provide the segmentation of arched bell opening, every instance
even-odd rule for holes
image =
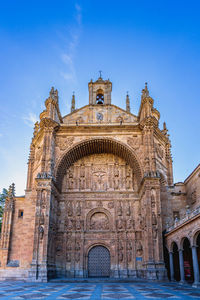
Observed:
[[[100,104],[100,105],[104,104],[104,93],[102,89],[100,89],[97,91],[96,100],[96,104]]]

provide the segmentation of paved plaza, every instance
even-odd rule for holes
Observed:
[[[103,282],[98,283],[92,282],[85,282],[61,283],[52,282],[46,283],[34,283],[12,282],[0,282],[0,299],[66,299],[81,299],[85,300],[88,299],[93,300],[102,299],[106,300],[117,299],[127,299],[125,300],[134,299],[200,299],[200,289],[193,288],[188,285],[179,285],[176,283],[171,283],[165,282],[165,283],[143,282],[115,283]]]

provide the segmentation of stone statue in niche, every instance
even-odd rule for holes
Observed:
[[[139,242],[138,240],[136,248],[137,254],[138,256],[142,256],[143,252],[143,247],[140,240]]]
[[[83,221],[78,218],[76,221],[76,230],[81,230],[83,227]]]
[[[66,261],[69,262],[71,261],[71,253],[67,252],[66,255]]]
[[[67,205],[67,212],[68,216],[72,216],[73,214],[73,210],[71,201],[69,201]]]
[[[69,172],[69,178],[73,178],[73,169],[70,168],[68,174]]]
[[[40,225],[44,225],[44,214],[45,213],[41,212],[40,219]]]
[[[131,211],[130,206],[128,201],[126,211],[126,215],[129,216],[131,215]]]
[[[70,219],[68,219],[67,222],[67,226],[68,230],[73,230],[74,226],[74,220]]]
[[[114,188],[115,190],[119,189],[119,180],[117,176],[114,181]]]
[[[39,237],[41,241],[43,238],[44,233],[44,229],[43,226],[40,225],[38,231],[39,229]]]
[[[155,208],[155,197],[153,191],[151,191],[151,207],[154,208]]]
[[[60,256],[62,251],[62,245],[60,244],[58,244],[56,250],[57,257],[58,256]]]
[[[79,201],[77,204],[76,211],[76,215],[79,216],[81,215],[81,205]]]
[[[78,241],[76,241],[75,250],[78,251],[80,250],[80,242]]]
[[[103,207],[103,203],[100,199],[98,202],[97,200],[97,206],[99,207]]]
[[[131,241],[127,241],[127,261],[130,262],[132,261],[132,245]]]
[[[79,188],[80,190],[84,190],[85,188],[85,180],[82,176],[80,179],[79,177]]]
[[[133,252],[129,251],[127,253],[127,261],[130,263],[132,260],[132,253]]]
[[[68,241],[66,247],[67,251],[70,251],[72,249],[71,245],[71,241]]]
[[[118,253],[119,262],[122,262],[123,260],[123,251],[121,249]]]
[[[132,245],[131,241],[127,241],[127,248],[128,250],[132,250]]]
[[[75,256],[75,261],[78,263],[80,260],[80,252],[78,251],[76,251]]]
[[[130,218],[130,219],[127,220],[126,224],[126,228],[129,230],[134,229],[134,224],[135,226],[134,221],[134,220]]]
[[[118,248],[119,250],[123,250],[123,245],[121,241],[119,241],[118,244]]]
[[[117,213],[118,216],[122,216],[122,209],[121,202],[119,202]]]
[[[124,229],[124,220],[121,218],[116,221],[117,225],[116,223],[117,226],[117,229],[121,230]]]
[[[153,229],[153,238],[156,239],[157,237],[157,228],[154,224]]]
[[[111,200],[108,204],[108,208],[110,209],[114,208],[114,202],[112,201]]]
[[[90,229],[93,230],[109,230],[109,221],[107,215],[104,213],[98,212],[93,214],[90,220]]]
[[[157,225],[157,219],[155,213],[156,212],[152,212],[152,225]]]
[[[118,163],[116,166],[115,164],[114,175],[115,177],[119,177],[119,168]]]
[[[82,164],[81,163],[80,170],[80,176],[81,178],[85,177],[85,166]]]
[[[45,208],[46,207],[47,197],[47,191],[43,190],[41,196],[41,204],[42,208]]]

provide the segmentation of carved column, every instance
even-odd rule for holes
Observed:
[[[180,276],[181,278],[180,283],[184,284],[185,282],[184,266],[183,251],[181,248],[179,251],[179,258],[180,272]]]
[[[193,263],[194,277],[194,281],[193,286],[195,287],[199,287],[200,285],[200,280],[199,267],[197,253],[197,249],[196,247],[198,246],[194,245],[192,247],[192,255]]]
[[[161,215],[160,192],[160,186],[159,177],[155,176],[144,177],[143,190],[143,210],[144,218],[146,223],[144,226],[144,236],[145,248],[144,246],[145,254],[144,252],[145,258],[145,264],[147,271],[147,278],[152,279],[157,279],[162,280],[166,278],[166,271],[163,258],[162,237],[162,224]],[[152,190],[155,191],[152,196]]]
[[[47,281],[48,255],[49,228],[50,218],[50,208],[52,199],[52,187],[53,183],[51,178],[45,178],[36,178],[37,186],[36,190],[37,192],[36,208],[35,221],[34,246],[33,251],[33,256],[30,273],[29,274],[29,278],[33,281],[40,281],[45,282]]]
[[[170,268],[170,279],[171,281],[175,281],[174,278],[174,267],[173,256],[173,252],[169,252],[169,256]]]

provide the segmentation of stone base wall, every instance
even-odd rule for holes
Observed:
[[[25,282],[29,281],[29,277],[28,279],[29,274],[29,270],[27,269],[11,268],[7,269],[1,269],[0,272],[0,281],[8,280],[21,281],[25,281]]]

